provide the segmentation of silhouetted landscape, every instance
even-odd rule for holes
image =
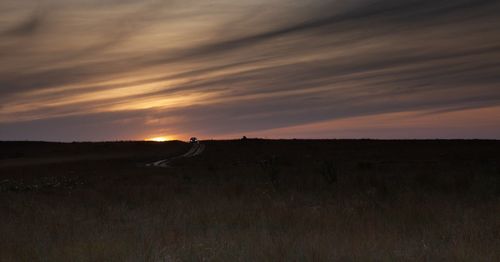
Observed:
[[[0,0],[0,262],[42,262],[311,261],[500,261],[500,0],[213,0],[207,1],[173,0],[124,1],[110,0]]]
[[[500,261],[500,141],[492,140],[279,140],[245,139],[241,140],[199,141],[206,149],[197,156],[174,158],[187,152],[192,145],[181,141],[161,142],[52,143],[42,142],[0,142],[0,261],[409,261]],[[161,159],[171,159],[166,167],[147,166]]]

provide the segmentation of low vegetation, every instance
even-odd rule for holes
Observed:
[[[500,141],[460,141],[280,140],[275,141],[246,139],[239,141],[204,141],[206,148],[202,155],[174,161],[169,168],[145,167],[146,163],[181,154],[189,149],[189,144],[178,142],[155,143],[151,142],[90,143],[55,144],[51,143],[0,142],[0,261],[336,261],[500,261]]]

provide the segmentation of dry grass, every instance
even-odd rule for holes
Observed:
[[[150,157],[138,155],[135,159],[96,161],[45,166],[3,169],[3,176],[14,180],[21,172],[27,184],[29,177],[54,175],[77,176],[86,182],[73,188],[56,187],[18,192],[7,190],[0,192],[0,261],[336,261],[500,261],[500,204],[498,162],[498,142],[468,142],[431,143],[391,142],[361,141],[306,142],[302,141],[207,142],[207,151],[199,158],[180,161],[169,169],[145,168],[136,164]],[[323,164],[337,172],[337,181],[330,183]],[[272,158],[272,167],[263,168],[261,162]]]

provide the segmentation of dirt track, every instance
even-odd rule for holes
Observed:
[[[168,165],[171,161],[176,159],[193,157],[199,155],[203,152],[205,148],[205,144],[194,143],[190,149],[185,153],[179,156],[174,157],[167,159],[160,160],[152,163],[146,164],[146,166],[151,167],[149,166],[162,167],[168,167]]]

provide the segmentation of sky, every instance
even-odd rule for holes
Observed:
[[[243,137],[286,138],[373,138],[386,139],[473,138],[500,139],[500,0],[272,0],[205,0],[143,0],[1,0],[0,5],[0,140],[94,141],[113,140],[140,140],[155,137],[186,139],[193,136],[203,139],[223,139]]]

